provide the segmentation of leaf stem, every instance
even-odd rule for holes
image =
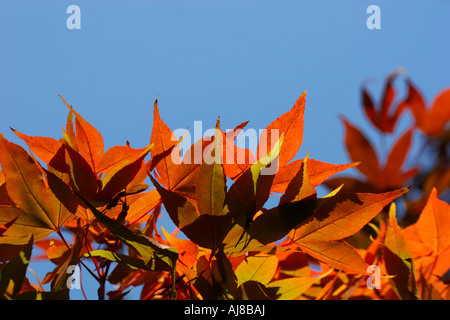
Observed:
[[[62,240],[64,244],[65,244],[69,251],[70,250],[71,250],[70,246],[69,246],[64,237],[62,234],[60,229],[59,229],[56,231],[59,236]]]
[[[92,252],[92,247],[91,249],[90,244],[87,237],[89,230],[89,226],[87,226],[85,234],[85,244],[89,257],[91,258],[94,263],[95,267],[97,271],[98,277],[95,277],[99,283],[102,275],[102,273],[99,267],[96,257],[93,257],[90,253],[91,250]]]
[[[85,299],[86,300],[88,300],[86,295],[84,289],[82,282],[82,274],[80,271],[80,288]],[[89,269],[88,271],[90,271]]]

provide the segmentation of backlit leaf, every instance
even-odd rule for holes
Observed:
[[[255,281],[259,282],[263,284],[267,284],[272,279],[275,274],[278,264],[278,258],[274,255],[257,255],[253,256],[249,256],[236,268],[235,272],[238,282],[238,286],[248,281]]]
[[[293,300],[298,298],[306,292],[310,288],[322,278],[326,276],[332,272],[332,268],[329,271],[317,277],[291,277],[284,279],[270,282],[266,287],[273,288],[278,288],[276,296],[276,300]]]
[[[94,173],[98,173],[99,168],[102,160],[103,155],[104,147],[103,139],[100,133],[88,122],[79,114],[60,96],[61,99],[75,116],[76,139],[77,143],[78,150],[83,158],[88,162]]]
[[[434,187],[429,197],[426,205],[416,223],[420,240],[425,246],[432,250],[433,255],[439,255],[450,246],[450,228],[444,228],[442,227],[450,225],[450,205],[437,197],[437,191]]]
[[[215,161],[210,164],[203,162],[200,169],[197,182],[197,204],[200,215],[219,215],[223,214],[225,201],[226,189],[226,179],[221,162],[218,163]],[[213,158],[217,152],[220,156],[221,148],[221,139],[218,135],[218,130],[216,130],[216,137],[214,143],[215,148],[213,151]]]
[[[312,215],[317,208],[319,203],[314,199],[308,199],[308,200],[289,202],[280,205],[274,208],[267,210],[256,218],[250,225],[247,231],[247,237],[243,237],[243,241],[251,242],[251,240],[255,240],[265,245],[279,240],[286,236],[290,231],[298,226]]]
[[[368,266],[364,260],[353,247],[341,241],[313,241],[297,241],[297,243],[301,249],[311,256],[325,263],[330,267],[342,270],[351,274],[365,274]]]
[[[15,257],[4,266],[0,271],[0,299],[9,299],[13,298],[18,295],[23,285],[28,265],[31,259],[31,256],[34,240],[32,235],[27,242],[27,244],[23,250]]]
[[[106,173],[102,180],[102,188],[99,194],[99,200],[108,201],[118,194],[121,191],[125,189],[128,185],[134,178],[144,164],[145,158],[150,151],[153,146],[151,143],[150,145],[143,149],[138,153],[131,157],[124,159],[115,165],[110,171]]]
[[[260,159],[266,156],[273,147],[278,139],[284,134],[284,140],[281,152],[279,158],[280,167],[288,163],[297,153],[303,141],[303,120],[305,105],[306,90],[297,100],[292,109],[287,112],[278,118],[266,127],[260,138],[257,149],[257,159]]]
[[[6,242],[20,244],[27,240],[32,233],[36,240],[44,237],[54,231],[57,231],[68,219],[72,217],[72,213],[64,207],[52,192],[47,187],[41,172],[34,161],[22,147],[8,141],[0,133],[0,161],[6,181],[6,189],[11,199],[18,207],[6,206],[1,207],[2,214],[0,216],[8,222],[17,216],[17,222],[8,230],[9,238],[4,237],[0,239],[0,242]]]
[[[19,132],[16,130],[11,128],[14,133],[20,138],[23,139],[30,148],[39,159],[48,164],[52,158],[56,155],[62,144],[61,141],[48,137],[35,137],[29,136]]]
[[[298,201],[302,200],[311,196],[316,195],[316,191],[313,186],[311,182],[307,172],[308,172],[307,168],[308,164],[308,154],[302,162],[302,165],[296,176],[291,180],[284,194],[281,198],[279,204],[283,204],[287,202]]]
[[[68,145],[67,144],[65,148],[66,152],[66,163],[68,164],[69,168],[71,185],[74,190],[75,191],[83,196],[90,201],[95,201],[96,195],[98,191],[99,185],[96,175],[92,168],[86,160],[86,159]]]
[[[192,268],[196,264],[198,257],[199,249],[197,245],[190,240],[177,238],[169,233],[162,227],[162,231],[170,246],[174,247],[177,251],[179,255],[179,259],[183,264],[189,268]]]
[[[173,133],[167,125],[162,120],[158,108],[158,99],[156,99],[154,103],[153,120],[152,132],[150,142],[154,144],[154,147],[151,151],[152,157],[172,148],[178,141]],[[173,161],[172,155],[171,157],[165,157],[156,167],[158,174],[158,181],[170,190],[175,186],[175,181],[173,176],[176,170],[175,170],[177,163]],[[171,155],[173,154],[179,158],[180,151],[176,147]]]
[[[225,174],[231,179],[235,181],[255,162],[255,158],[253,154],[249,149],[242,147],[236,146],[235,141],[239,134],[248,122],[248,121],[239,125],[234,129],[225,133],[222,132],[223,136],[223,165]]]
[[[153,239],[141,234],[136,233],[117,223],[99,211],[87,201],[83,200],[86,205],[92,212],[97,219],[113,234],[123,242],[141,255],[146,266],[154,270],[174,270],[178,255],[175,249],[169,247],[157,242]]]
[[[150,176],[152,181],[159,193],[165,208],[175,225],[192,241],[198,245],[207,248],[215,250],[222,241],[228,231],[231,224],[231,219],[230,215],[218,215],[204,214],[200,215],[195,206],[186,198],[175,192],[163,188],[154,178]]]
[[[298,243],[305,241],[326,241],[339,240],[350,236],[357,232],[380,212],[383,208],[408,191],[407,187],[390,192],[378,194],[339,194],[330,198],[318,208],[316,212],[291,234],[291,238]]]
[[[383,250],[383,255],[385,262],[386,272],[394,277],[389,279],[393,286],[394,290],[400,299],[413,300],[417,299],[417,289],[414,275],[415,271],[413,263],[413,258],[409,249],[406,241],[402,234],[402,231],[397,222],[396,215],[396,208],[395,204],[392,204],[389,213],[389,224],[387,228]]]
[[[336,165],[323,162],[313,159],[308,159],[307,173],[311,184],[316,187],[329,178],[335,174],[344,170],[357,166],[360,163],[358,162],[348,164],[344,164]],[[303,159],[299,159],[291,162],[288,164],[280,168],[276,174],[271,188],[272,192],[284,193],[288,185],[300,169],[303,163]]]

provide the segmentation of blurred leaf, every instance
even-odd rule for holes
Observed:
[[[354,162],[361,162],[356,168],[367,177],[369,181],[376,184],[381,174],[381,170],[377,154],[371,143],[368,140],[361,131],[344,118],[341,118],[345,126],[345,142],[346,148],[351,160]]]
[[[414,117],[416,126],[424,133],[429,136],[436,137],[440,135],[444,131],[450,120],[450,89],[441,90],[434,99],[429,108],[427,108],[425,100],[420,92],[410,80],[407,81],[408,89],[408,93],[407,98],[400,103],[410,109]]]
[[[385,180],[385,184],[386,188],[397,188],[403,185],[417,174],[419,170],[417,167],[405,172],[403,167],[406,161],[407,156],[411,146],[412,135],[413,133],[413,129],[409,129],[397,140],[389,154],[386,163],[385,167],[383,171],[383,176]]]
[[[397,107],[395,111],[392,111],[396,92],[393,83],[394,79],[403,71],[399,68],[388,76],[385,82],[384,90],[380,105],[377,108],[366,88],[361,89],[363,97],[362,102],[365,113],[368,118],[377,129],[384,133],[392,133],[394,130],[398,120],[404,110],[404,106],[400,104]]]

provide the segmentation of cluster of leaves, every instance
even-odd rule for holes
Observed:
[[[372,246],[371,254],[379,259],[378,264],[386,275],[393,276],[384,278],[387,283],[381,285],[382,290],[376,291],[377,297],[385,299],[449,299],[450,257],[450,207],[448,203],[450,194],[450,89],[443,90],[436,95],[429,107],[420,91],[407,76],[402,83],[406,86],[405,97],[401,99],[396,99],[399,89],[395,82],[404,73],[399,69],[387,76],[378,106],[365,86],[362,90],[362,102],[363,112],[382,142],[380,149],[386,149],[386,140],[391,139],[393,144],[390,150],[377,150],[363,131],[354,125],[347,118],[342,118],[345,130],[345,145],[350,159],[362,162],[357,168],[359,175],[333,178],[324,183],[330,188],[343,184],[343,192],[384,192],[409,184],[412,190],[399,199],[398,203],[382,213],[372,222],[376,227],[376,231],[366,227],[358,235],[346,240],[361,246]],[[414,149],[418,154],[414,157],[408,157]],[[395,211],[399,211],[397,221]]]
[[[449,226],[449,205],[438,198],[434,188],[417,222],[402,230],[396,220],[394,200],[402,198],[410,189],[403,186],[416,172],[399,173],[404,158],[398,159],[410,142],[402,142],[383,171],[367,151],[371,149],[363,135],[346,121],[347,142],[353,163],[332,164],[310,159],[308,154],[303,159],[294,159],[302,144],[306,91],[288,111],[268,125],[260,137],[256,154],[237,144],[235,139],[247,124],[247,121],[224,133],[216,121],[214,136],[201,138],[183,156],[180,151],[180,140],[174,139],[173,132],[160,117],[157,99],[154,105],[152,132],[148,146],[137,150],[128,144],[104,150],[102,135],[63,100],[70,110],[62,139],[31,136],[12,130],[30,149],[29,152],[0,135],[0,297],[6,299],[69,299],[70,266],[79,265],[83,275],[87,272],[98,282],[98,299],[123,299],[133,287],[140,287],[140,299],[347,299],[347,298],[446,298],[449,292],[446,282],[441,280],[448,267],[449,231],[441,226]],[[56,267],[34,285],[25,275],[30,259],[49,259]],[[377,264],[383,271],[381,290],[371,290],[366,285],[368,265]],[[381,112],[366,106],[367,115],[385,130],[390,118],[388,97]],[[331,176],[356,166],[369,180],[356,183],[346,178],[329,179]],[[170,233],[161,225],[161,231],[156,227],[161,215],[166,212],[177,228]],[[330,187],[337,179],[347,179],[320,198],[316,189],[326,181]],[[423,120],[427,110],[411,106],[417,103],[411,95],[406,102]],[[370,224],[376,235],[364,241],[360,236]],[[425,120],[416,127],[437,130]],[[236,161],[236,155],[245,154],[245,161]],[[115,289],[106,293],[108,281]],[[273,174],[266,174],[268,168],[275,167]],[[389,216],[383,210],[391,205]],[[50,290],[44,290],[43,284],[50,284]],[[389,182],[377,180],[389,176]],[[44,254],[33,254],[37,248]],[[269,203],[279,203],[268,208]]]

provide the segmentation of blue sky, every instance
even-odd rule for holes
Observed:
[[[367,79],[372,79],[369,88],[378,99],[386,75],[400,67],[405,67],[408,75],[421,89],[429,102],[442,88],[450,86],[450,43],[448,35],[450,28],[450,0],[418,1],[373,1],[357,0],[335,1],[114,1],[22,1],[2,0],[0,4],[0,131],[10,140],[21,143],[10,130],[10,126],[26,134],[60,138],[68,110],[56,95],[60,94],[102,133],[107,147],[125,143],[128,139],[133,147],[144,147],[150,140],[153,102],[158,95],[161,117],[172,129],[192,127],[196,120],[203,120],[203,128],[213,127],[218,115],[225,130],[250,119],[249,128],[261,129],[290,108],[304,90],[308,90],[305,117],[304,141],[297,157],[302,158],[309,149],[311,158],[332,163],[345,163],[349,161],[342,144],[342,126],[338,116],[343,114],[370,134],[372,129],[363,117],[360,102],[360,84]],[[369,30],[366,26],[367,6],[377,4],[381,10],[381,30]],[[70,30],[66,27],[67,7],[74,4],[81,8],[81,30]]]

